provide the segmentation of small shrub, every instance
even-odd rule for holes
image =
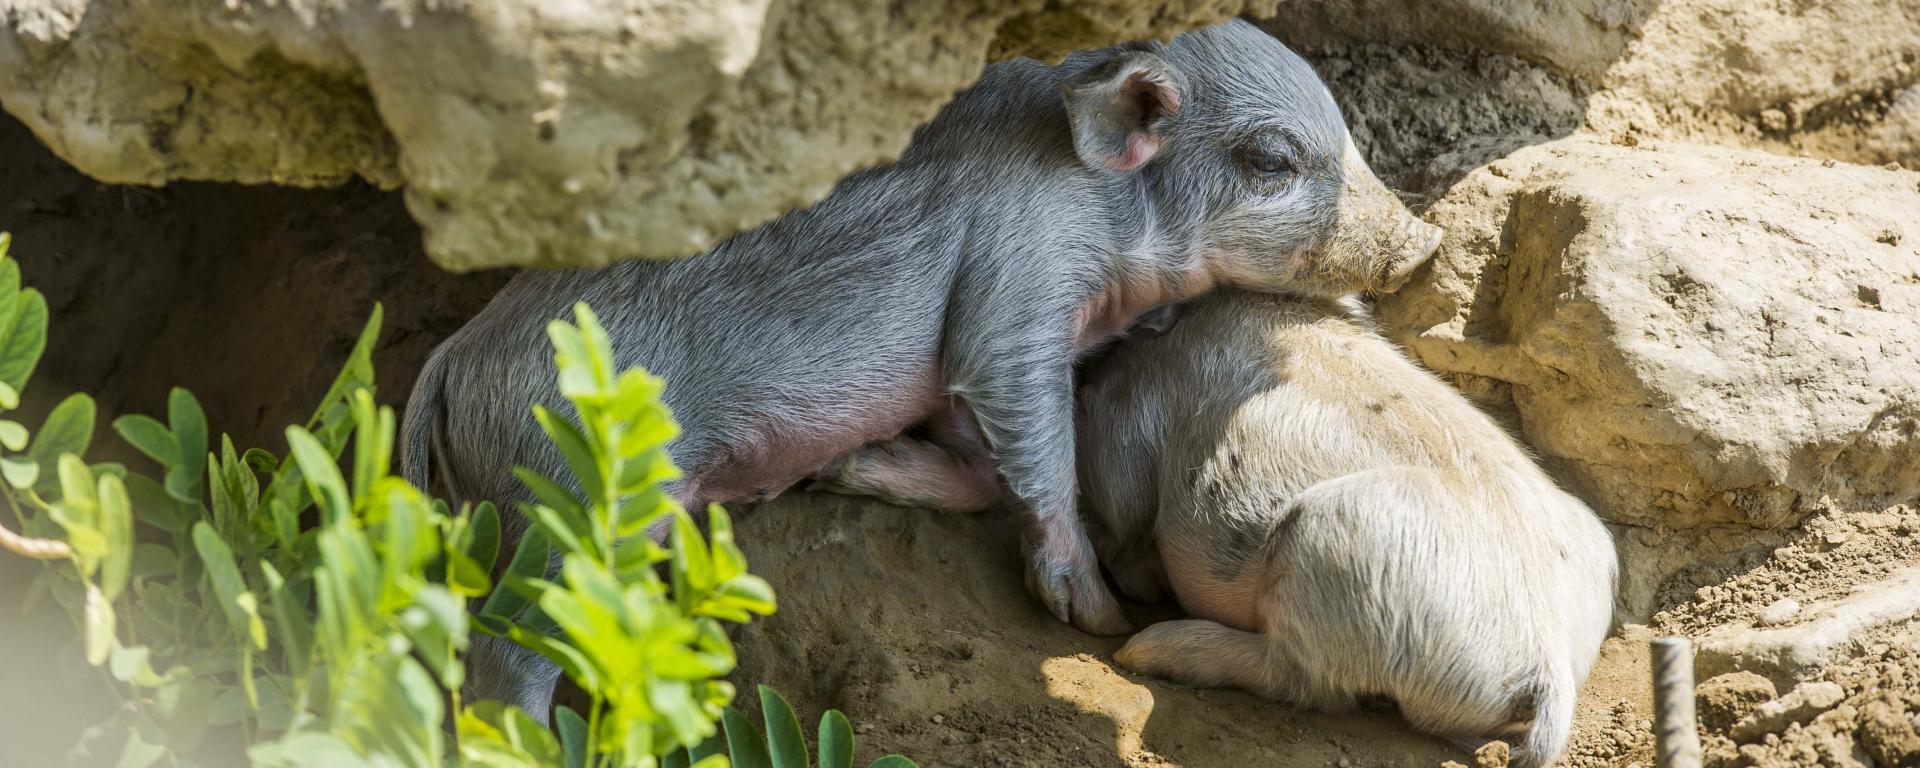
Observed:
[[[378,307],[309,421],[286,429],[288,456],[212,440],[203,410],[185,389],[171,391],[165,420],[133,415],[114,420],[113,430],[160,468],[156,476],[84,459],[94,432],[95,406],[84,393],[55,406],[38,431],[0,417],[0,489],[19,527],[0,526],[0,549],[50,562],[43,584],[75,620],[87,660],[119,703],[111,720],[90,726],[74,757],[129,768],[231,761],[234,742],[258,765],[477,766],[569,766],[726,765],[717,745],[720,719],[739,755],[749,742],[730,707],[735,655],[721,625],[774,611],[773,590],[748,570],[723,509],[713,507],[708,539],[659,485],[678,476],[664,449],[678,430],[659,398],[663,382],[639,370],[616,372],[607,336],[582,304],[573,323],[551,324],[560,386],[579,421],[536,408],[533,416],[568,461],[571,479],[516,472],[539,501],[518,510],[533,522],[497,586],[488,574],[501,542],[500,515],[489,505],[451,507],[390,474],[395,413],[375,404],[371,353],[382,315]],[[461,702],[462,656],[475,629],[511,639],[555,662],[589,697],[587,715],[561,708],[554,732],[500,702]],[[21,281],[0,233],[0,414],[14,409],[46,345],[47,303]],[[822,767],[837,768],[852,748],[843,717],[831,712],[822,727]],[[787,750],[793,740],[777,731],[773,766],[806,766]],[[637,534],[663,520],[671,529],[668,548]],[[793,719],[783,700],[763,688],[764,704]],[[557,579],[544,572],[552,551],[562,554]],[[471,622],[466,603],[485,598]]]

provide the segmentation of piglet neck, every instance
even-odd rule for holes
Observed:
[[[1206,270],[1198,266],[1181,266],[1119,274],[1084,307],[1078,318],[1075,348],[1083,352],[1094,348],[1123,332],[1139,316],[1157,307],[1185,301],[1200,296],[1215,287],[1214,277]]]

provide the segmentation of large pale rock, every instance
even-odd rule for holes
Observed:
[[[1688,140],[1741,145],[1876,164],[1894,161],[1920,166],[1920,5],[1908,0],[1826,0],[1818,3],[1741,0],[1573,0],[1545,3],[1516,0],[1290,0],[1266,24],[1279,38],[1317,50],[1369,43],[1485,51],[1516,56],[1578,81],[1564,93],[1582,102],[1588,127],[1606,136]],[[1415,81],[1408,90],[1431,88],[1436,96],[1456,89],[1444,76]],[[1532,109],[1520,104],[1514,114],[1552,115],[1563,96],[1554,94]],[[1429,114],[1435,108],[1421,105],[1408,107]]]
[[[1674,144],[1628,148],[1575,137],[1524,149],[1467,175],[1429,210],[1430,218],[1449,232],[1429,274],[1382,303],[1383,320],[1429,367],[1453,375],[1484,400],[1509,401],[1525,436],[1559,474],[1611,521],[1662,528],[1724,522],[1770,527],[1794,523],[1823,496],[1861,505],[1903,501],[1920,493],[1920,184],[1920,174],[1792,159],[1754,152]]]
[[[1176,32],[1246,11],[1270,11],[1274,0],[981,0],[975,3],[751,0],[0,0],[0,102],[64,159],[105,182],[156,184],[179,178],[322,185],[358,175],[387,186],[402,185],[435,260],[455,270],[509,264],[586,265],[626,258],[680,256],[824,195],[839,176],[896,156],[914,128],[975,77],[990,55],[1055,55],[1069,49]]]
[[[1360,42],[1436,45],[1457,48],[1475,48],[1520,56],[1553,65],[1566,72],[1598,76],[1624,52],[1643,20],[1661,4],[1655,0],[1564,0],[1544,3],[1527,0],[1289,0],[1267,24],[1279,37],[1309,45]]]

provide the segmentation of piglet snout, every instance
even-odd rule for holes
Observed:
[[[1393,250],[1376,290],[1381,293],[1390,293],[1399,289],[1419,267],[1431,259],[1438,249],[1444,235],[1442,228],[1425,222],[1409,214],[1405,214],[1400,229],[1402,234],[1398,239],[1398,247]]]

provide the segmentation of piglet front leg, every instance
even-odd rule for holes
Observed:
[[[948,386],[968,404],[1011,492],[1020,505],[1025,524],[1021,535],[1028,557],[1027,587],[1056,617],[1094,635],[1121,635],[1131,629],[1102,577],[1087,534],[1078,515],[1073,418],[1076,297],[1043,291],[1030,292],[1017,289],[981,292],[974,301],[955,308],[945,339]]]

